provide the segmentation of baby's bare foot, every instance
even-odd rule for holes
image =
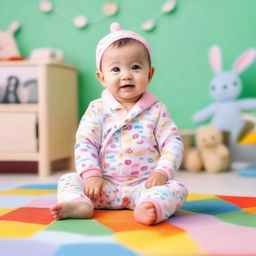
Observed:
[[[93,214],[93,209],[91,205],[87,203],[83,202],[63,202],[57,204],[50,209],[51,211],[52,216],[56,219],[76,218],[91,218]]]
[[[157,218],[156,210],[154,204],[152,203],[147,202],[147,203],[140,204],[139,206],[135,208],[134,212],[134,216],[136,221],[143,224],[148,225],[154,224]]]

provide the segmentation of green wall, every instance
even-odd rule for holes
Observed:
[[[18,20],[22,26],[16,37],[22,56],[28,58],[32,49],[46,47],[58,48],[64,51],[65,61],[77,66],[79,71],[79,108],[81,116],[90,101],[98,97],[103,89],[95,77],[95,48],[99,39],[108,32],[109,23],[117,21],[126,29],[135,30],[147,39],[151,43],[153,54],[153,64],[157,70],[149,89],[161,100],[165,103],[179,127],[183,129],[196,127],[191,118],[193,113],[211,103],[211,99],[208,93],[208,84],[213,74],[208,63],[208,49],[213,44],[218,44],[222,47],[224,62],[224,68],[229,69],[237,56],[248,48],[256,46],[256,0],[178,0],[176,9],[173,13],[161,16],[157,21],[157,25],[154,31],[150,32],[143,31],[139,28],[141,23],[159,14],[161,7],[165,0],[113,0],[120,5],[120,11],[116,16],[92,23],[84,29],[77,29],[71,22],[73,17],[82,14],[86,15],[89,21],[94,20],[102,15],[102,6],[107,1],[99,0],[95,1],[89,0],[52,0],[55,10],[48,14],[41,13],[38,7],[39,0],[0,0],[0,29],[6,30],[9,24],[14,20]],[[256,97],[256,64],[254,64],[241,75],[244,87],[241,97]],[[71,18],[67,19],[56,14],[56,10],[61,11]]]

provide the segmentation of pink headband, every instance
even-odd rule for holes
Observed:
[[[96,65],[98,70],[100,70],[100,68],[102,57],[104,53],[109,46],[116,41],[120,39],[129,38],[134,39],[138,41],[144,45],[147,50],[149,55],[150,61],[151,63],[151,52],[150,47],[147,41],[139,35],[133,32],[125,30],[122,30],[120,25],[117,23],[113,23],[110,25],[110,29],[111,33],[108,34],[101,39],[98,44],[96,50]]]

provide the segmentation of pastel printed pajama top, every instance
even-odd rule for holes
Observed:
[[[173,179],[175,171],[179,168],[183,154],[183,145],[177,129],[168,112],[166,106],[162,103],[157,101],[156,97],[148,91],[143,94],[141,98],[129,112],[115,99],[106,88],[102,94],[102,98],[92,101],[82,118],[77,133],[75,151],[76,167],[77,171],[83,179],[93,176],[104,176],[105,179],[117,184],[122,185],[137,184],[144,181],[154,171],[160,172],[166,175],[169,180]]]
[[[120,208],[134,209],[139,205],[147,202],[154,204],[157,218],[155,224],[168,218],[181,207],[187,196],[187,189],[183,184],[173,179],[175,171],[179,168],[182,159],[183,151],[183,145],[177,129],[164,105],[156,100],[155,96],[148,91],[143,94],[141,98],[129,112],[114,98],[108,90],[104,90],[101,98],[94,101],[90,104],[86,112],[82,118],[77,133],[75,152],[77,173],[69,173],[62,176],[59,181],[58,190],[58,202],[75,201],[80,201],[85,202],[98,209],[122,209]],[[98,199],[90,200],[84,193],[84,189],[83,180],[93,176],[104,176],[104,184],[102,188],[102,194]],[[167,183],[161,186],[154,186],[148,189],[145,188],[145,181],[152,172],[159,172],[165,175],[168,179]]]

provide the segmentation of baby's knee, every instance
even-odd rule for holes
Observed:
[[[58,181],[58,189],[59,189],[64,186],[65,188],[68,185],[75,185],[81,187],[79,186],[83,186],[83,182],[81,178],[78,173],[72,172],[71,173],[67,173],[61,176]]]
[[[167,181],[169,182],[165,185],[168,189],[181,192],[187,195],[188,193],[187,187],[181,182],[179,181],[173,180],[169,180],[171,181]]]
[[[60,182],[65,181],[75,180],[79,178],[80,178],[78,174],[75,172],[69,172],[71,173],[67,173],[61,176],[58,181]]]

